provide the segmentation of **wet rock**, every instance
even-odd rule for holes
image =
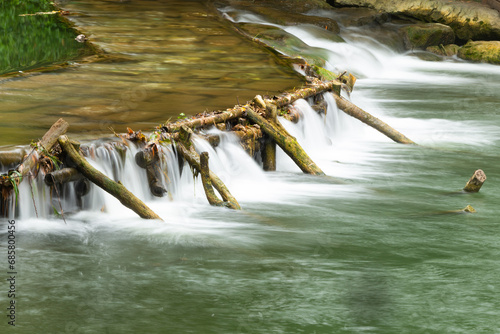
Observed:
[[[426,61],[442,61],[443,59],[443,57],[439,56],[436,54],[430,52],[418,50],[409,54],[409,55],[420,59]]]
[[[250,35],[255,36],[253,40],[257,40],[275,50],[292,58],[296,58],[300,57],[305,59],[310,64],[314,64],[320,66],[324,66],[328,55],[326,54],[324,49],[311,47],[309,46],[293,35],[286,32],[281,29],[257,24],[241,24],[238,26]]]
[[[331,10],[332,8],[327,4],[325,0],[289,0],[285,1],[281,0],[255,0],[251,1],[245,0],[226,0],[225,3],[233,7],[245,10],[249,10],[264,17],[271,22],[282,25],[311,24],[332,32],[337,33],[340,31],[338,24],[334,19],[328,17],[313,15],[316,10]]]
[[[483,62],[500,65],[500,41],[470,41],[458,50],[458,57],[463,58],[461,59],[477,62]]]
[[[460,48],[460,46],[453,44],[443,45],[441,44],[437,46],[431,46],[426,48],[426,51],[431,52],[437,55],[450,57],[456,55],[458,51]]]
[[[405,46],[408,50],[419,49],[423,50],[430,46],[445,45],[454,43],[455,39],[455,35],[452,29],[448,26],[437,23],[430,23],[426,24],[421,24],[411,25],[400,28],[400,31],[403,37]]]
[[[500,40],[500,16],[499,12],[479,3],[473,2],[451,2],[447,0],[388,0],[384,1],[376,0],[336,0],[329,2],[333,2],[335,6],[344,6],[365,7],[374,9],[397,16],[416,18],[425,22],[433,22],[445,24],[451,27],[454,31],[457,39],[464,42],[470,39],[475,40]]]
[[[380,25],[388,22],[392,19],[388,13],[378,11],[373,9],[365,8],[353,8],[347,7],[345,8],[338,8],[333,11],[333,17],[336,21],[344,26],[355,26],[376,25]]]

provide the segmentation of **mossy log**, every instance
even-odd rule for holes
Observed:
[[[201,172],[201,166],[200,157],[192,145],[190,137],[192,133],[188,127],[183,127],[181,132],[179,136],[179,141],[176,142],[176,149],[185,160],[189,163],[191,167],[195,169],[199,172]],[[216,174],[209,170],[209,175],[213,186],[219,193],[224,201],[224,205],[232,209],[239,210],[241,209],[240,205],[225,185]]]
[[[38,170],[38,154],[35,148],[33,149],[16,169],[18,175],[17,177],[13,175],[10,177],[5,177],[0,178],[0,188],[12,188],[11,177],[17,178],[17,183],[21,182],[23,178],[29,174],[33,177],[36,177]],[[37,147],[41,148],[46,153],[50,152],[53,147],[57,142],[59,136],[63,135],[67,131],[69,124],[61,118],[52,125],[51,127],[37,144]]]
[[[341,91],[342,83],[337,80],[333,80],[326,82],[322,82],[318,80],[310,86],[296,90],[290,93],[286,93],[274,98],[264,100],[267,106],[269,102],[275,105],[279,108],[291,104],[300,99],[305,99],[321,93],[323,92],[330,91],[334,93],[339,96]]]
[[[200,173],[205,193],[210,205],[215,206],[223,206],[224,202],[218,198],[214,191],[211,180],[210,176],[209,163],[209,157],[208,152],[202,152],[200,155]]]
[[[261,150],[260,142],[259,140],[263,137],[263,133],[257,125],[249,126],[245,126],[238,124],[233,127],[231,132],[235,134],[239,139],[240,144],[242,148],[246,151],[249,156],[254,157],[257,152]]]
[[[45,175],[44,179],[45,183],[49,186],[54,186],[54,185],[66,183],[80,180],[84,176],[75,168],[70,168],[65,168],[58,170],[53,171]]]
[[[467,183],[463,190],[467,192],[479,192],[483,184],[486,180],[486,176],[484,172],[480,169],[477,169]]]
[[[244,112],[244,108],[237,106],[236,107],[222,112],[218,111],[199,117],[180,121],[173,123],[164,124],[161,129],[166,132],[176,132],[180,130],[182,126],[185,126],[192,129],[206,127],[214,125],[218,123],[222,123],[226,122],[230,120],[236,119],[242,116]]]
[[[114,181],[90,165],[86,160],[74,147],[70,142],[67,136],[63,135],[59,137],[58,141],[62,148],[73,161],[76,165],[76,169],[91,181],[98,186],[119,200],[123,205],[137,213],[142,218],[163,220],[138,198],[119,182]]]
[[[260,116],[257,112],[250,108],[246,108],[246,112],[249,119],[260,126],[261,130],[271,137],[299,167],[304,173],[316,175],[325,175],[323,171],[317,166],[302,148],[294,137],[291,136],[278,126],[265,119],[264,117]]]
[[[136,153],[135,158],[136,164],[142,168],[146,169],[146,173],[149,187],[151,194],[157,197],[163,197],[167,190],[163,186],[162,181],[162,169],[159,162],[159,154],[158,149],[155,143],[152,143],[147,145],[144,149]]]
[[[0,166],[8,166],[17,165],[21,163],[25,154],[26,154],[24,150],[14,150],[16,151],[12,151],[0,152]]]
[[[336,94],[332,94],[334,98],[339,109],[340,109],[347,114],[355,118],[372,127],[385,135],[394,141],[398,143],[407,144],[415,144],[414,142],[381,120],[358,107],[349,101],[340,96]]]

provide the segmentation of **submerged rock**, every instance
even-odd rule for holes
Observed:
[[[426,24],[421,24],[411,25],[400,28],[400,31],[403,36],[405,46],[408,50],[419,49],[423,50],[430,46],[445,45],[454,43],[455,39],[455,35],[452,29],[448,26],[437,23],[430,23]]]
[[[470,41],[458,50],[458,57],[466,60],[478,62],[483,62],[500,65],[500,41]]]
[[[307,63],[320,66],[324,66],[328,55],[324,49],[312,47],[306,44],[295,36],[275,27],[264,26],[257,24],[245,23],[238,26],[251,36],[255,36],[254,39],[279,52],[291,58],[304,58]]]

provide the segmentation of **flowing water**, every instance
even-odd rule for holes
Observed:
[[[64,205],[68,212],[65,223],[54,215],[40,184],[34,184],[39,218],[35,218],[29,185],[22,185],[20,202],[23,209],[16,218],[18,257],[17,331],[21,333],[442,333],[500,333],[500,268],[498,164],[500,129],[499,105],[500,67],[466,63],[451,59],[441,62],[427,62],[392,49],[370,37],[371,31],[343,27],[342,36],[348,43],[337,43],[312,35],[307,26],[285,28],[311,46],[326,49],[332,68],[347,69],[359,75],[351,101],[381,118],[419,144],[415,146],[400,145],[337,110],[331,96],[324,95],[329,107],[325,116],[316,115],[305,100],[295,102],[303,117],[297,125],[280,120],[329,176],[315,177],[302,174],[281,151],[278,156],[278,171],[267,173],[243,152],[233,136],[223,133],[221,143],[215,150],[201,139],[195,139],[198,151],[209,151],[211,168],[220,176],[244,209],[239,212],[208,206],[199,180],[194,180],[188,167],[179,168],[174,153],[164,149],[169,172],[169,198],[153,199],[145,187],[146,173],[134,165],[132,147],[122,161],[112,146],[93,143],[93,165],[120,180],[163,218],[165,222],[142,220],[96,187],[84,198],[83,211],[71,214],[76,205],[69,187]],[[478,167],[484,170],[489,179],[477,195],[458,192]],[[478,211],[473,214],[451,212],[470,204]],[[8,307],[6,293],[1,293],[0,305]],[[5,232],[7,219],[0,223]],[[54,195],[53,206],[60,205]]]

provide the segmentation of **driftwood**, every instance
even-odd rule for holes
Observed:
[[[334,98],[339,109],[343,111],[347,114],[355,118],[372,127],[382,133],[396,142],[404,144],[416,144],[411,140],[376,117],[373,116],[342,97],[336,94],[332,94]]]
[[[331,91],[336,95],[340,96],[340,92],[342,84],[339,80],[332,80],[325,83],[318,81],[317,81],[309,87],[302,88],[290,93],[286,93],[280,96],[269,99],[264,100],[266,105],[270,102],[275,105],[279,108],[291,104],[300,99],[305,99],[324,92]]]
[[[463,190],[467,192],[479,192],[482,186],[486,179],[486,175],[481,169],[477,169],[467,183]]]
[[[115,182],[108,177],[91,166],[86,160],[74,147],[70,142],[67,136],[64,135],[59,137],[58,141],[65,153],[73,160],[76,165],[76,169],[86,177],[98,186],[115,197],[125,206],[137,213],[140,217],[150,219],[156,219],[163,220],[126,188],[119,181]]]
[[[162,170],[160,166],[159,159],[159,154],[157,146],[153,143],[152,145],[148,145],[142,150],[138,152],[135,156],[135,160],[138,165],[142,168],[146,169],[146,173],[149,187],[152,194],[157,197],[163,197],[167,190],[163,186],[162,181]]]
[[[12,151],[0,152],[0,166],[6,166],[17,165],[21,163],[26,153],[24,151]]]
[[[180,137],[180,140],[176,142],[176,146],[177,150],[185,160],[189,163],[191,167],[195,169],[199,172],[201,172],[201,166],[200,157],[194,148],[192,144],[190,139],[192,132],[189,128],[183,126]],[[240,205],[225,185],[216,174],[209,170],[209,176],[212,184],[219,193],[224,201],[225,205],[230,208],[237,210],[241,209]]]
[[[162,126],[162,130],[166,132],[175,132],[180,130],[182,126],[185,126],[192,129],[210,126],[214,125],[218,123],[222,123],[226,122],[230,120],[236,119],[242,116],[244,112],[244,108],[237,106],[238,107],[221,112],[215,112],[208,115],[204,115],[200,117],[192,119],[184,120],[173,123],[169,123]]]
[[[298,143],[296,139],[281,129],[275,124],[272,123],[261,116],[251,108],[247,108],[246,111],[248,118],[253,122],[259,125],[261,129],[273,139],[298,166],[305,173],[316,175],[324,175],[323,171],[316,165]]]
[[[214,191],[211,180],[210,175],[209,165],[208,160],[209,162],[209,157],[208,152],[202,152],[200,155],[200,173],[205,193],[210,205],[215,206],[223,206],[224,202],[217,197]]]
[[[31,174],[33,178],[37,175],[38,169],[38,159],[36,150],[34,148],[16,169],[17,177],[13,175],[10,177],[4,177],[0,179],[0,188],[12,188],[11,178],[14,177],[17,183],[21,182],[26,175]],[[37,144],[37,148],[42,150],[42,153],[48,154],[52,148],[57,142],[59,136],[63,135],[67,131],[69,124],[61,118],[57,121],[51,127]]]
[[[49,186],[53,186],[59,184],[77,181],[83,178],[83,175],[75,168],[64,168],[59,170],[53,171],[45,175],[44,179],[45,183]]]

